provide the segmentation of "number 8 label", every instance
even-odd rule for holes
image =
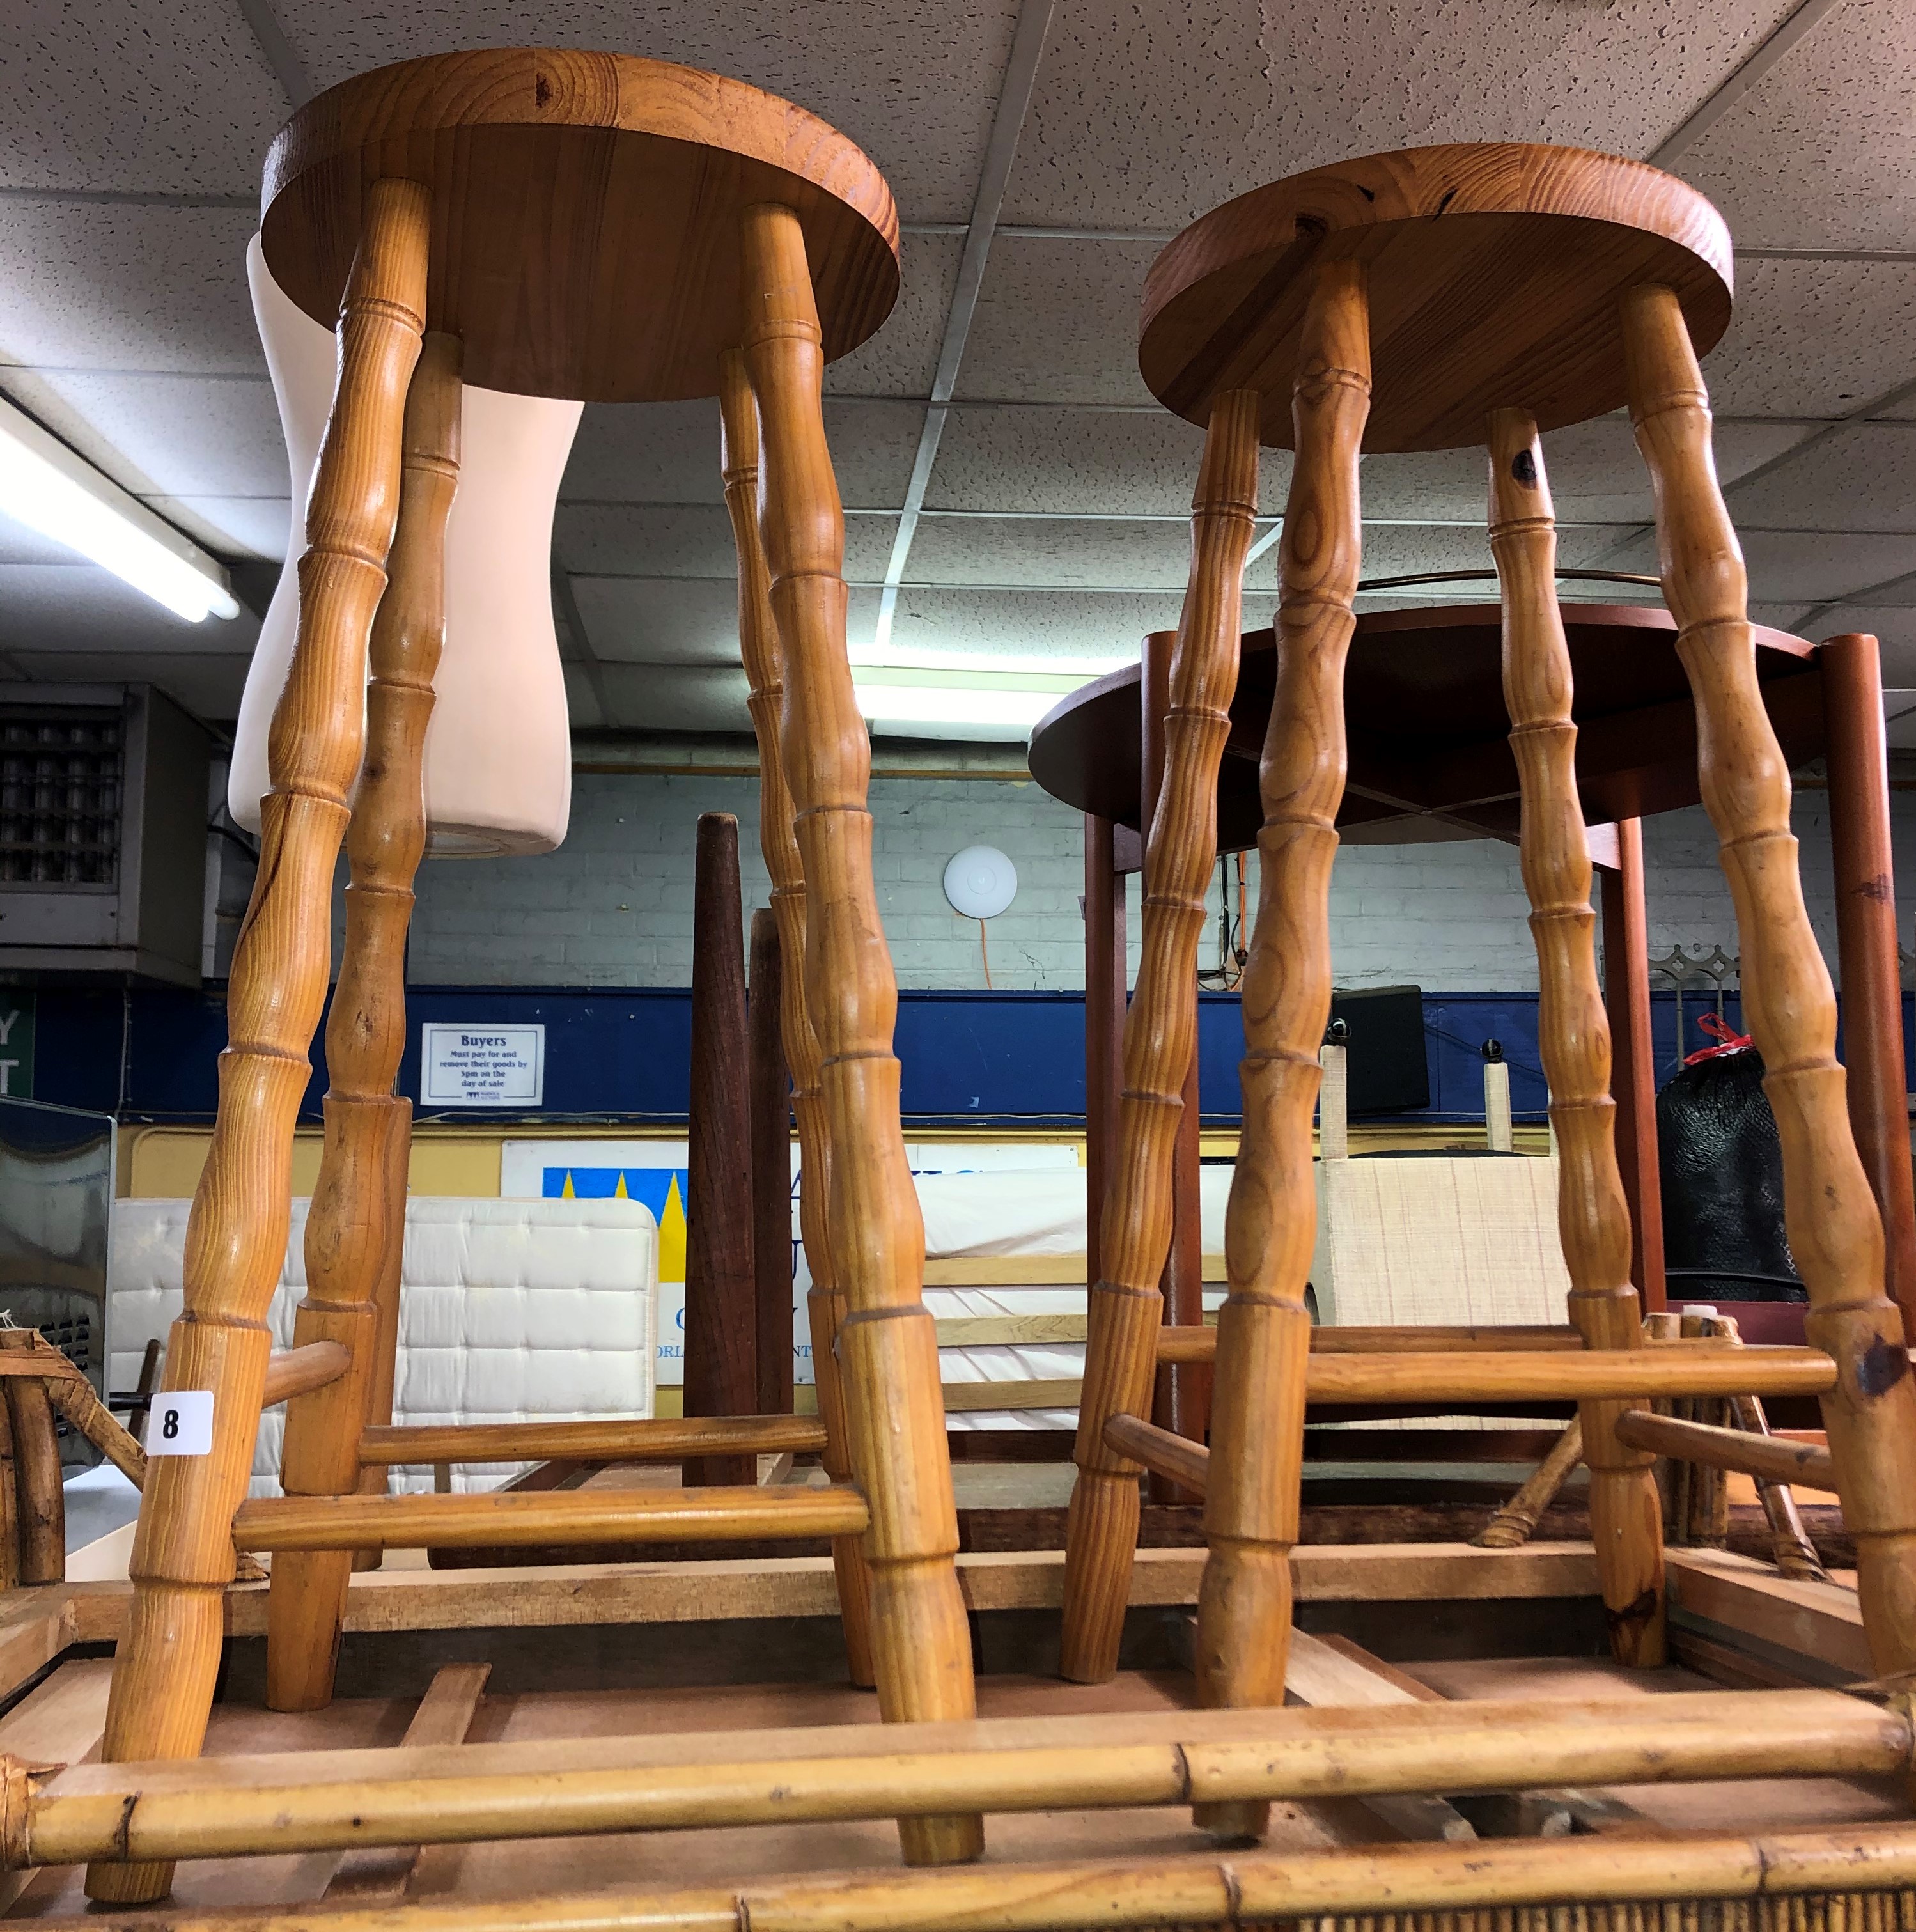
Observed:
[[[145,1447],[148,1455],[205,1456],[211,1450],[214,1396],[211,1390],[173,1390],[164,1392],[154,1397],[148,1424]]]

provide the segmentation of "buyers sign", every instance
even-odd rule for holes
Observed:
[[[421,1107],[538,1107],[542,1105],[545,1028],[542,1023],[499,1024],[426,1024],[421,1027]]]

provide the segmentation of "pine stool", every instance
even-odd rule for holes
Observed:
[[[235,1550],[272,1550],[268,1700],[290,1710],[328,1701],[354,1552],[439,1544],[833,1536],[854,1669],[875,1678],[887,1720],[968,1718],[974,1704],[933,1325],[919,1304],[920,1234],[898,1120],[892,975],[872,888],[866,794],[869,752],[845,656],[842,516],[820,416],[821,370],[880,326],[898,292],[897,215],[887,184],[855,146],[801,108],[721,76],[622,55],[491,49],[400,63],[333,88],[298,111],[265,166],[262,245],[274,280],[307,314],[338,327],[338,382],[307,508],[297,644],[272,728],[258,883],[232,963],[218,1116],[187,1237],[184,1312],[169,1337],[165,1388],[211,1392],[210,1452],[155,1458],[136,1533],[130,1630],[117,1656],[103,1752],[109,1762],[196,1756],[212,1700]],[[767,785],[767,828],[802,857],[780,875],[788,958],[810,968],[785,1017],[807,1129],[810,1220],[830,1208],[838,1268],[812,1266],[849,1312],[836,1336],[843,1386],[826,1408],[832,1487],[450,1496],[358,1494],[362,1462],[417,1460],[417,1447],[363,1441],[381,1298],[403,1218],[405,1105],[391,1094],[404,1034],[403,946],[424,828],[420,754],[443,626],[443,530],[457,471],[460,386],[608,402],[715,396],[724,366],[732,412],[752,409],[765,623],[751,643],[788,688],[778,738],[785,785]],[[291,1137],[328,976],[331,882],[343,835],[352,863],[346,950],[330,1022],[325,1150],[307,1234],[310,1292],[301,1312],[281,1499],[243,1502],[258,1414],[271,1391],[265,1316],[286,1250]],[[751,1424],[594,1424],[599,1454],[793,1447],[789,1417]],[[564,1455],[576,1424],[449,1431],[430,1461]],[[963,1815],[903,1821],[907,1857],[925,1862],[976,1855],[979,1823]],[[169,1864],[93,1866],[91,1895],[129,1903],[164,1894]]]
[[[1741,556],[1714,478],[1699,355],[1720,339],[1731,314],[1731,242],[1715,209],[1684,184],[1640,163],[1569,148],[1489,143],[1420,148],[1327,166],[1257,190],[1216,209],[1177,236],[1152,266],[1142,303],[1141,371],[1161,400],[1207,431],[1193,512],[1193,566],[1173,661],[1165,780],[1150,838],[1141,965],[1126,1027],[1117,1178],[1106,1195],[1101,1280],[1093,1287],[1065,1586],[1065,1673],[1096,1681],[1114,1670],[1144,1466],[1204,1484],[1208,1544],[1197,1635],[1200,1695],[1213,1706],[1282,1703],[1306,1392],[1373,1402],[1415,1394],[1572,1394],[1579,1396],[1594,1539],[1615,1655],[1646,1666],[1663,1660],[1663,1554],[1651,1454],[1618,1439],[1618,1418],[1695,1367],[1641,1346],[1627,1211],[1614,1150],[1609,1037],[1594,962],[1585,829],[1575,784],[1570,663],[1555,590],[1555,526],[1538,434],[1629,405],[1654,488],[1663,585],[1699,716],[1701,782],[1739,916],[1746,1019],[1765,1058],[1786,1160],[1789,1235],[1811,1296],[1808,1336],[1837,1366],[1823,1406],[1859,1564],[1872,1655],[1885,1673],[1916,1665],[1916,1394],[1885,1278],[1882,1232],[1847,1118],[1830,980],[1803,908],[1785,764],[1759,694]],[[1359,454],[1482,445],[1489,450],[1491,542],[1503,586],[1504,685],[1523,796],[1521,857],[1540,966],[1540,1042],[1562,1162],[1559,1220],[1582,1354],[1544,1372],[1540,1356],[1344,1356],[1315,1364],[1304,1294],[1315,1229],[1312,1122],[1331,984],[1327,898],[1345,763],[1342,686],[1360,553]],[[1194,960],[1214,847],[1213,802],[1237,670],[1241,570],[1252,532],[1260,442],[1296,452],[1282,537],[1277,688],[1262,757],[1261,899],[1243,985],[1243,1131],[1225,1234],[1230,1293],[1218,1322],[1210,1456],[1148,1426],[1179,1085],[1195,1025]],[[1230,1836],[1261,1829],[1261,1807],[1201,1806],[1200,1821]]]

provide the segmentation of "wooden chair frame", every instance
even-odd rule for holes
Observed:
[[[1309,273],[1293,396],[1295,458],[1281,554],[1278,681],[1263,758],[1262,889],[1244,986],[1244,1125],[1225,1237],[1231,1285],[1213,1342],[1161,1328],[1157,1280],[1169,1240],[1169,1157],[1195,1004],[1185,861],[1209,862],[1217,760],[1210,739],[1184,726],[1234,675],[1240,551],[1217,541],[1219,475],[1240,478],[1231,502],[1254,496],[1256,395],[1225,391],[1214,400],[1194,512],[1193,572],[1173,666],[1164,794],[1149,832],[1143,968],[1125,1024],[1122,1097],[1094,1078],[1091,1108],[1117,1114],[1116,1148],[1102,1162],[1102,1221],[1066,1576],[1065,1671],[1093,1682],[1115,1670],[1144,1470],[1193,1479],[1192,1447],[1147,1422],[1153,1361],[1216,1354],[1196,1671],[1207,1703],[1257,1706],[1282,1701],[1306,1394],[1322,1390],[1303,1297],[1314,1232],[1312,1121],[1330,994],[1327,890],[1345,764],[1341,688],[1357,579],[1360,520],[1357,466],[1371,392],[1367,290],[1362,262],[1329,254]],[[1916,1663],[1916,1403],[1897,1305],[1886,1294],[1883,1223],[1858,1156],[1835,1048],[1834,997],[1804,910],[1789,820],[1789,780],[1757,688],[1742,561],[1711,464],[1707,394],[1676,295],[1652,282],[1625,291],[1619,316],[1632,419],[1655,490],[1661,575],[1699,716],[1701,780],[1735,902],[1744,964],[1744,1018],[1764,1056],[1784,1147],[1790,1239],[1810,1290],[1809,1340],[1831,1360],[1823,1404],[1834,1464],[1858,1538],[1861,1595],[1873,1657],[1886,1673]],[[1540,1040],[1563,1163],[1559,1208],[1573,1321],[1587,1346],[1558,1391],[1578,1395],[1603,1598],[1618,1659],[1648,1666],[1665,1657],[1662,1533],[1651,1454],[1618,1430],[1655,1389],[1658,1354],[1687,1376],[1695,1366],[1642,1347],[1630,1216],[1615,1151],[1609,1034],[1594,960],[1588,838],[1576,791],[1570,666],[1554,586],[1555,532],[1536,424],[1522,410],[1492,407],[1487,422],[1492,544],[1504,594],[1505,688],[1523,799],[1521,856],[1543,985]],[[1418,1394],[1460,1396],[1496,1386],[1541,1391],[1531,1355],[1428,1355]],[[1236,1802],[1198,1806],[1200,1820],[1222,1835],[1256,1834],[1264,1808]],[[1339,1392],[1375,1401],[1411,1385],[1358,1358]],[[1099,948],[1112,915],[1087,893]],[[1087,981],[1113,1010],[1101,967]]]
[[[131,1562],[136,1602],[115,1666],[103,1750],[108,1760],[196,1756],[212,1699],[235,1545],[275,1552],[268,1619],[268,1702],[306,1710],[329,1700],[354,1554],[392,1546],[832,1535],[853,1670],[894,1721],[962,1719],[973,1711],[970,1633],[952,1562],[958,1545],[932,1323],[919,1299],[923,1244],[898,1122],[894,980],[871,884],[868,742],[845,658],[842,518],[821,419],[822,339],[800,218],[777,202],[746,207],[738,236],[745,333],[724,367],[729,488],[740,536],[742,636],[766,748],[763,816],[787,958],[785,1050],[796,1073],[830,1487],[387,1496],[371,1432],[389,1423],[408,1136],[407,1104],[391,1094],[404,1037],[403,941],[425,831],[421,753],[444,624],[443,533],[457,473],[460,344],[424,330],[431,200],[425,187],[394,178],[373,183],[339,320],[339,380],[309,506],[298,642],[271,732],[261,867],[232,964],[220,1109],[188,1228],[185,1311],[170,1334],[165,1387],[213,1392],[212,1453],[154,1459]],[[306,1239],[310,1289],[297,1317],[301,1350],[326,1370],[289,1403],[282,1499],[243,1502],[271,1352],[264,1318],[286,1250],[291,1136],[328,978],[331,875],[343,837],[352,866],[345,955],[330,1018],[325,1148]],[[630,1424],[610,1430],[622,1453],[788,1447],[793,1418]],[[975,1856],[982,1841],[977,1816],[901,1819],[907,1857],[924,1863]],[[91,1895],[121,1903],[160,1898],[171,1881],[163,1860],[95,1864]],[[539,1424],[450,1432],[435,1461],[538,1454]]]

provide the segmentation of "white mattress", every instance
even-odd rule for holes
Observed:
[[[657,1241],[652,1216],[642,1203],[624,1198],[533,1201],[415,1196],[408,1202],[394,1420],[414,1424],[648,1415],[652,1413],[658,1300]],[[162,1341],[182,1304],[182,1262],[188,1200],[130,1198],[115,1203],[109,1290],[109,1386],[131,1389],[148,1339]],[[268,1318],[278,1348],[291,1346],[294,1310],[306,1286],[302,1242],[308,1201],[294,1200],[287,1261]],[[284,1409],[276,1406],[262,1418],[250,1493],[275,1496]],[[457,1490],[494,1488],[511,1469],[472,1465],[454,1470]],[[394,1489],[430,1489],[430,1468],[394,1470]]]

